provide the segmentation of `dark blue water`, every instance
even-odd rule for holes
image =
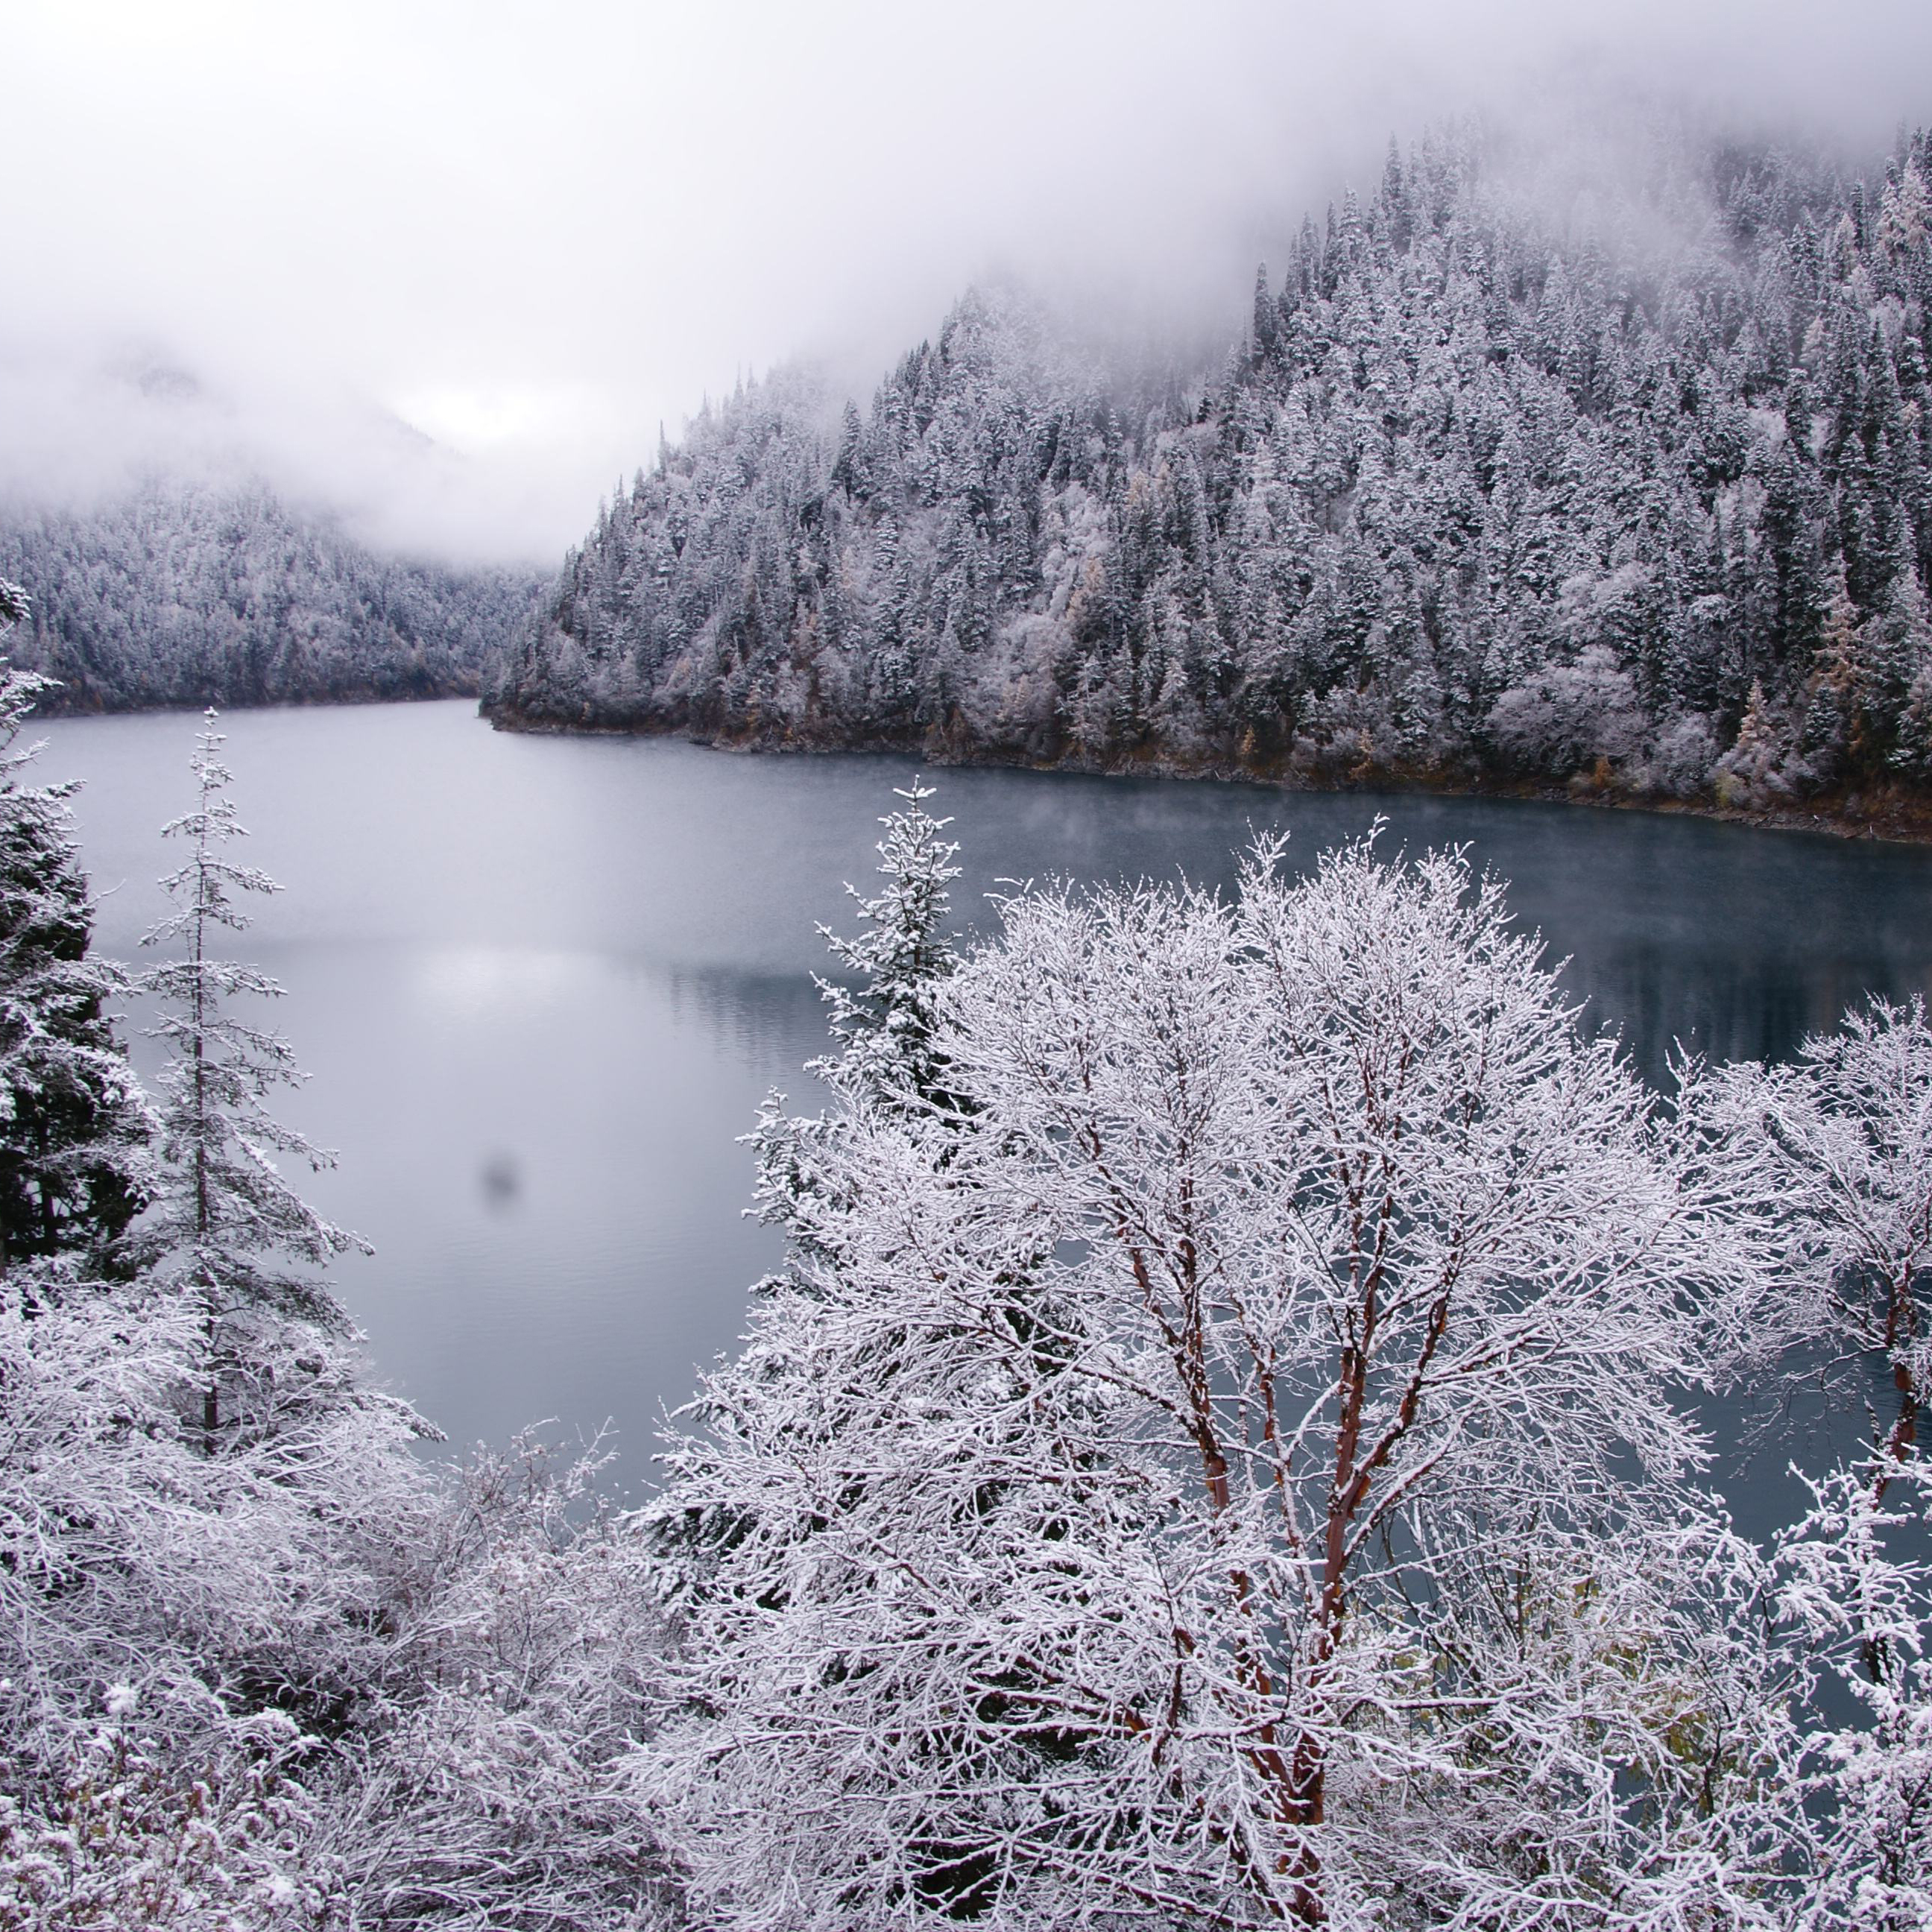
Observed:
[[[870,879],[878,819],[915,769],[902,758],[746,758],[663,741],[510,737],[452,704],[237,713],[224,722],[250,859],[284,883],[237,947],[286,982],[277,1020],[314,1078],[282,1111],[342,1157],[311,1196],[376,1244],[375,1259],[343,1264],[340,1288],[368,1331],[380,1371],[460,1442],[547,1418],[586,1435],[613,1419],[642,1478],[655,1417],[689,1392],[694,1367],[736,1340],[749,1284],[777,1258],[772,1238],[746,1220],[752,1166],[736,1138],[770,1086],[806,1098],[800,1063],[822,1048],[818,922],[849,926],[842,882]],[[1173,877],[1225,884],[1253,830],[1287,826],[1296,863],[1386,816],[1390,845],[1460,845],[1505,878],[1519,922],[1539,931],[1594,1024],[1616,1027],[1642,1067],[1657,1074],[1674,1038],[1720,1055],[1781,1055],[1869,990],[1895,996],[1932,986],[1932,851],[1584,808],[1408,796],[1286,795],[1256,788],[974,771],[941,773],[932,808],[953,813],[967,871],[956,902],[968,919],[991,922],[984,896],[1001,878]],[[194,717],[57,722],[47,727],[46,775],[86,780],[77,810],[106,950],[128,955],[163,904],[153,882],[174,862],[157,828],[188,806]]]

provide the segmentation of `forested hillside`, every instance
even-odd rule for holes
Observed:
[[[909,744],[946,756],[1260,772],[1312,782],[1542,782],[1744,805],[1920,795],[1932,773],[1932,467],[1928,467],[1928,318],[1932,304],[1932,148],[1921,133],[1868,180],[1770,152],[1672,147],[1636,185],[1562,199],[1526,193],[1476,132],[1454,129],[1390,157],[1378,189],[1304,226],[1281,277],[1258,278],[1250,324],[1221,368],[1197,380],[1121,374],[1076,355],[1024,303],[970,293],[860,410],[785,372],[707,412],[599,518],[540,627],[524,636],[485,696],[500,724],[640,730],[769,745]]]
[[[8,640],[13,663],[60,681],[40,699],[43,712],[424,698],[475,692],[483,663],[532,612],[538,585],[528,572],[454,569],[376,554],[326,520],[302,514],[262,483],[230,485],[160,482],[86,510],[19,508],[0,514],[0,572],[19,580],[32,597],[32,618]]]

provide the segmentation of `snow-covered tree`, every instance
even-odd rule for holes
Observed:
[[[68,805],[74,785],[34,786],[26,781],[34,748],[15,749],[26,717],[47,682],[34,675],[0,667],[0,1263],[86,1248],[100,1252],[121,1234],[144,1199],[148,1113],[104,1010],[105,1000],[126,989],[119,970],[89,956],[92,909],[75,849]]]
[[[1642,743],[1647,724],[1638,705],[1634,681],[1605,646],[1586,646],[1574,664],[1552,666],[1500,695],[1488,716],[1487,730],[1498,748],[1531,770],[1565,777],[1600,760],[1611,763],[1629,758]]]
[[[268,1428],[289,1409],[343,1396],[353,1376],[330,1345],[352,1337],[352,1325],[317,1268],[363,1244],[316,1213],[280,1175],[275,1157],[291,1156],[317,1169],[334,1159],[269,1114],[265,1097],[304,1079],[286,1040],[235,1015],[232,1002],[278,997],[280,987],[255,968],[223,958],[215,949],[220,934],[250,923],[236,896],[277,890],[273,880],[225,855],[244,830],[226,790],[232,776],[215,757],[224,737],[208,712],[192,764],[198,792],[196,806],[163,829],[190,845],[187,862],[162,881],[176,908],[144,935],[144,945],[179,947],[181,955],[146,970],[137,984],[160,1010],[148,1033],[171,1050],[158,1082],[156,1199],[133,1238],[142,1264],[200,1309],[206,1338],[200,1429],[211,1450],[228,1427]]]
[[[1932,1570],[1922,1555],[1932,1514],[1924,1462],[1902,1465],[1882,1496],[1865,1466],[1840,1467],[1814,1488],[1814,1508],[1779,1541],[1779,1605],[1810,1675],[1837,1692],[1833,1717],[1816,1716],[1808,1739],[1813,1760],[1806,1789],[1814,1844],[1812,1875],[1793,1921],[1799,1932],[1854,1927],[1860,1932],[1924,1932],[1932,1924],[1932,1660],[1928,1658],[1928,1630],[1932,1628]]]
[[[1932,1571],[1924,1561],[1932,1511],[1920,1436],[1932,1376],[1932,1030],[1922,1000],[1899,1004],[1877,1000],[1846,1014],[1838,1031],[1807,1040],[1792,1064],[1695,1069],[1684,1092],[1684,1115],[1736,1187],[1778,1205],[1766,1230],[1782,1254],[1752,1293],[1724,1314],[1737,1379],[1748,1383],[1786,1375],[1824,1385],[1834,1406],[1865,1417],[1866,1442],[1810,1486],[1813,1507],[1776,1544],[1777,1593],[1809,1758],[1802,1790],[1812,1880],[1796,1923],[1808,1932],[1844,1924],[1885,1932],[1924,1932],[1932,1923],[1932,1678],[1925,1648],[1932,1619]]]
[[[915,779],[910,787],[894,793],[907,804],[881,820],[886,835],[878,847],[886,890],[869,899],[850,887],[862,928],[848,939],[822,926],[819,931],[851,982],[820,980],[820,990],[831,1009],[828,1028],[843,1048],[843,1072],[885,1104],[914,1103],[938,1098],[944,1084],[944,1064],[934,1043],[938,998],[954,962],[949,922],[950,883],[959,875],[957,844],[940,837],[950,819],[934,820],[923,808],[934,790]]]
[[[1700,1082],[1694,1105],[1728,1162],[1756,1170],[1753,1185],[1778,1203],[1786,1255],[1760,1299],[1737,1316],[1741,1364],[1760,1372],[1801,1351],[1806,1375],[1823,1370],[1854,1400],[1870,1389],[1869,1369],[1880,1366],[1892,1384],[1891,1413],[1869,1409],[1874,1479],[1881,1489],[1892,1468],[1913,1456],[1932,1380],[1932,1029],[1922,998],[1898,1005],[1880,1000],[1846,1013],[1838,1031],[1807,1039],[1792,1065],[1767,1067],[1750,1063],[1708,1071]]]
[[[600,1486],[601,1453],[560,1456],[528,1434],[502,1450],[479,1450],[442,1489],[439,1508],[422,1521],[406,1594],[399,1593],[382,1710],[338,1766],[312,1837],[317,1860],[334,1870],[344,1901],[381,1902],[386,1923],[487,1932],[642,1932],[682,1923],[652,1820],[638,1808],[623,1767],[634,1741],[648,1722],[663,1636],[650,1553]]]
[[[969,1917],[1016,1927],[1129,1923],[1669,1926],[1761,1923],[1787,1821],[1766,1798],[1792,1749],[1754,1620],[1759,1567],[1681,1480],[1702,1454],[1674,1393],[1702,1364],[1694,1299],[1743,1292],[1756,1258],[1708,1213],[1692,1144],[1659,1120],[1610,1043],[1583,1042],[1529,940],[1508,933],[1498,892],[1449,857],[1388,866],[1358,846],[1290,886],[1261,854],[1232,907],[1195,893],[1028,894],[1008,904],[1004,940],[966,959],[939,994],[938,1036],[956,1105],[849,1108],[814,1138],[813,1184],[778,1204],[795,1244],[788,1276],[766,1286],[743,1357],[709,1376],[657,1516],[714,1531],[670,1580],[680,1634],[666,1723],[638,1769],[711,1923],[855,1928]]]

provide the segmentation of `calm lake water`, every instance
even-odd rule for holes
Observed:
[[[308,1186],[319,1206],[375,1243],[376,1258],[342,1264],[340,1290],[369,1334],[380,1372],[460,1444],[550,1418],[570,1435],[617,1426],[627,1483],[644,1481],[656,1417],[688,1396],[694,1366],[734,1345],[752,1282],[778,1260],[776,1239],[743,1218],[752,1172],[740,1136],[771,1087],[815,1106],[800,1066],[825,1040],[811,974],[825,963],[818,922],[850,929],[842,884],[872,879],[878,818],[916,770],[908,759],[739,758],[668,741],[507,736],[456,703],[232,714],[223,721],[250,861],[283,884],[235,946],[286,986],[274,1018],[314,1077],[280,1112],[341,1159]],[[1660,1070],[1674,1037],[1720,1055],[1779,1056],[1869,991],[1895,997],[1932,988],[1932,851],[1662,817],[1508,802],[1280,794],[1262,788],[1000,772],[943,772],[932,809],[953,814],[966,871],[955,902],[965,921],[991,926],[985,895],[1000,880],[1173,877],[1225,883],[1252,830],[1289,827],[1294,863],[1386,817],[1390,847],[1467,844],[1475,861],[1508,879],[1518,922],[1539,931],[1594,1024],[1616,1026],[1646,1071]],[[44,775],[85,780],[76,815],[100,902],[98,945],[126,958],[164,904],[154,882],[178,860],[157,830],[188,806],[196,718],[176,715],[50,723]]]

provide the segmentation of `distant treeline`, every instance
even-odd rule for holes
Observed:
[[[323,520],[302,514],[260,482],[230,486],[160,482],[86,511],[44,508],[0,510],[0,574],[17,579],[31,598],[31,617],[8,640],[14,664],[60,680],[39,702],[41,711],[113,711],[176,706],[239,705],[426,698],[476,693],[486,656],[501,651],[536,609],[539,582],[529,572],[454,568],[378,555]]]
[[[1932,778],[1932,483],[1928,332],[1932,299],[1932,149],[1922,132],[1868,181],[1774,152],[1660,142],[1644,185],[1556,214],[1513,188],[1478,134],[1454,129],[1390,157],[1378,191],[1304,225],[1280,281],[1258,278],[1250,327],[1219,371],[1195,381],[1102,370],[1023,303],[971,293],[860,410],[787,371],[708,411],[614,503],[567,566],[554,602],[490,681],[486,705],[507,725],[664,731],[770,746],[909,745],[940,756],[1248,772],[1313,782],[1541,782],[1759,806],[1822,796],[1917,795]]]

